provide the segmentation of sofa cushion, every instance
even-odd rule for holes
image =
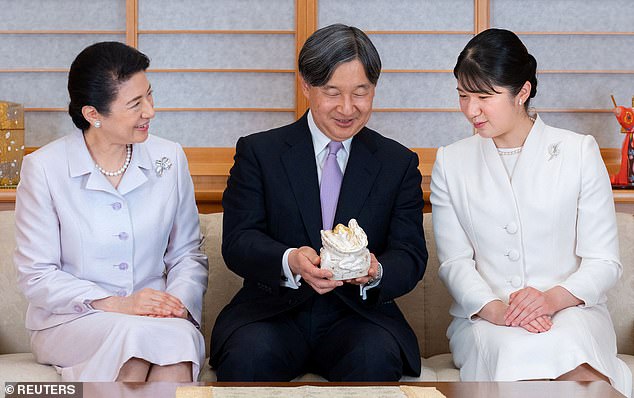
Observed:
[[[449,353],[444,353],[427,358],[423,358],[423,368],[424,368],[422,380],[418,381],[428,381],[432,382],[439,381],[460,381],[460,373],[453,363],[452,355]]]
[[[424,213],[423,223],[427,249],[429,254],[425,275],[414,290],[396,300],[398,304],[417,336],[422,357],[427,358],[435,355],[449,352],[448,340],[445,335],[448,326],[452,319],[449,314],[449,310],[452,300],[446,288],[438,276],[439,261],[436,255],[435,237],[433,233],[432,218],[432,213]]]
[[[17,285],[17,276],[13,261],[13,255],[15,247],[15,220],[13,211],[0,211],[0,229],[1,233],[0,246],[0,290],[1,294],[0,305],[0,348],[0,354],[30,352],[30,341],[28,333],[25,328],[25,317],[27,302]]]
[[[634,311],[632,310],[634,306],[634,214],[617,213],[617,222],[619,231],[620,253],[620,257],[623,267],[623,272],[622,276],[616,284],[608,293],[608,306],[615,330],[617,338],[618,353],[625,354],[634,355]]]
[[[32,353],[19,353],[17,354],[10,354],[0,355],[0,383],[16,381],[28,381],[49,382],[61,381],[61,377],[52,366],[38,364],[35,359]]]
[[[200,214],[201,233],[203,237],[202,249],[208,257],[209,261],[209,272],[208,287],[204,297],[201,330],[206,342],[206,352],[208,356],[210,352],[209,346],[212,328],[219,313],[238,291],[242,285],[242,279],[232,272],[227,268],[222,257],[221,249],[222,233],[222,213],[215,213],[213,214]]]

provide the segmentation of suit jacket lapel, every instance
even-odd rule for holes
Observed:
[[[294,128],[289,134],[287,138],[288,149],[282,153],[281,158],[304,224],[312,246],[317,249],[321,247],[320,231],[322,226],[320,196],[315,157],[312,140],[305,115],[295,123]]]
[[[517,161],[515,168],[513,180],[514,188],[518,183],[522,183],[526,181],[533,181],[536,173],[546,163],[553,165],[559,162],[550,162],[550,157],[548,152],[549,142],[554,137],[548,137],[545,133],[545,124],[538,116],[531,130],[524,143],[522,152]]]
[[[380,162],[375,158],[374,153],[377,148],[368,131],[365,127],[355,136],[352,142],[350,154],[344,175],[341,190],[339,196],[337,210],[335,216],[334,225],[340,223],[347,224],[351,218],[357,218],[368,196],[381,168]]]
[[[483,138],[478,135],[478,141],[480,145],[480,149],[488,174],[495,183],[495,186],[509,194],[511,188],[510,181],[508,174],[501,159],[494,141],[490,138]]]
[[[84,188],[88,190],[93,190],[106,192],[120,197],[120,195],[108,180],[95,168],[94,163],[84,140],[83,133],[77,130],[66,138],[66,143],[68,158],[69,173],[71,177],[80,177],[87,175],[85,182]]]
[[[149,180],[146,174],[152,167],[152,162],[149,151],[145,144],[141,143],[142,144],[134,144],[133,154],[131,162],[122,179],[119,185],[118,190],[122,196],[126,194],[147,182]]]

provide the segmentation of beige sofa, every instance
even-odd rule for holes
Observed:
[[[445,332],[450,320],[448,312],[451,300],[445,288],[437,276],[438,262],[435,252],[435,244],[432,231],[430,214],[426,214],[424,224],[429,254],[429,260],[425,276],[414,291],[398,300],[400,306],[418,336],[424,368],[420,378],[406,380],[439,381],[459,381],[459,372],[453,365]],[[24,327],[24,318],[26,302],[16,285],[16,276],[11,257],[15,246],[14,231],[14,212],[3,210],[0,214],[0,353],[0,383],[7,381],[58,381],[59,377],[53,367],[37,364],[30,352],[28,334]],[[620,357],[634,370],[634,269],[634,215],[619,213],[618,220],[621,243],[621,257],[624,267],[624,275],[609,295],[609,304],[618,337],[618,350]],[[241,280],[225,268],[220,251],[222,214],[200,214],[201,229],[205,239],[203,245],[210,262],[209,286],[205,299],[202,328],[208,344],[212,327],[219,311],[233,296],[241,284]],[[206,363],[199,378],[203,381],[215,381],[215,375]],[[313,375],[305,375],[303,380],[319,379]]]

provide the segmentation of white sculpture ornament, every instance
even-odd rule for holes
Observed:
[[[342,224],[338,224],[333,230],[321,230],[322,247],[320,251],[321,263],[321,268],[329,270],[334,274],[331,280],[346,280],[366,276],[370,267],[370,253],[367,247],[368,241],[365,233],[354,218],[348,222],[348,227]]]

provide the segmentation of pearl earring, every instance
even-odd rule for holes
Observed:
[[[519,105],[521,106],[523,102],[522,99],[519,99]]]
[[[101,122],[98,120],[97,119],[94,123],[94,127],[96,128],[100,128],[101,126]]]

